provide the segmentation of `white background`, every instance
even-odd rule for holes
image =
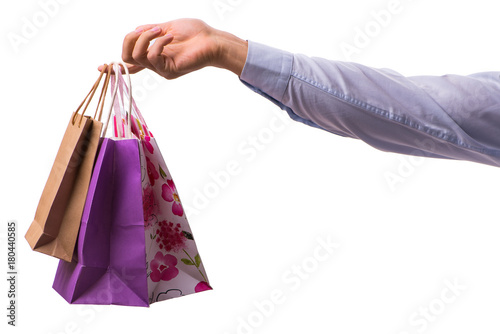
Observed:
[[[37,333],[132,333],[136,332],[195,333],[382,333],[386,334],[499,332],[500,254],[498,207],[500,180],[498,168],[467,162],[415,159],[375,150],[365,144],[277,117],[285,112],[243,86],[234,74],[210,67],[170,82],[146,72],[133,76],[139,106],[155,135],[185,206],[190,208],[189,221],[214,290],[155,304],[148,308],[69,305],[51,287],[58,260],[31,251],[24,239],[71,112],[76,108],[94,82],[99,64],[120,58],[123,37],[139,25],[192,16],[239,36],[293,52],[390,68],[406,75],[458,73],[463,74],[500,69],[499,14],[492,1],[478,0],[471,2],[416,0],[400,0],[397,12],[380,25],[372,15],[390,7],[390,0],[306,0],[220,0],[228,6],[224,12],[216,11],[214,0],[43,1],[4,1],[0,6],[1,42],[2,159],[0,177],[1,277],[6,276],[6,222],[11,219],[18,221],[18,328],[6,326],[7,287],[5,278],[0,285],[2,332]],[[371,27],[369,40],[349,59],[341,49],[342,43],[354,45],[358,31]],[[213,175],[221,173],[232,160],[240,165],[239,173],[214,188]],[[319,261],[313,257],[321,239],[338,241],[339,247]],[[243,154],[240,148],[252,149],[251,137],[261,138],[255,155]],[[401,177],[392,188],[386,180],[388,175]],[[274,293],[283,294],[279,304],[268,302]],[[25,39],[18,46],[11,43],[12,36]],[[451,282],[461,286],[455,293],[447,287]],[[290,272],[297,265],[307,276]],[[278,124],[279,131],[270,130],[270,124]],[[25,28],[29,21],[37,30]]]

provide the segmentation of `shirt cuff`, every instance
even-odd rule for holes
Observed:
[[[240,80],[256,92],[278,102],[281,102],[290,78],[292,70],[293,58],[293,54],[251,41],[248,41],[248,52],[246,62],[240,76]]]

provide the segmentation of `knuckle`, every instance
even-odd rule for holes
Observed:
[[[144,58],[142,54],[143,53],[141,53],[136,50],[134,50],[131,55],[133,60],[139,63],[141,63]]]
[[[128,41],[132,40],[136,38],[136,33],[133,31],[128,33],[125,36],[125,40]]]
[[[122,53],[122,57],[123,61],[131,63],[134,63],[134,60],[130,54],[126,53]]]
[[[147,57],[148,61],[153,62],[156,60],[157,56],[157,54],[151,51],[149,53],[148,51]]]

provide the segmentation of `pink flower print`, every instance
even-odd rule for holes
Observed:
[[[133,116],[131,116],[131,128],[132,132],[136,137],[137,138],[141,138],[141,134],[139,129],[137,125],[137,119]]]
[[[173,180],[167,180],[167,183],[162,185],[162,197],[165,201],[169,202],[173,202],[172,212],[176,215],[178,216],[182,216],[184,212],[174,183],[173,184]]]
[[[196,293],[208,290],[212,290],[212,288],[207,282],[203,281],[201,281],[196,285],[194,290],[195,290]]]
[[[144,150],[150,151],[148,152],[152,154],[153,154],[154,150],[154,148],[150,142],[150,138],[151,139],[149,136],[145,136],[141,142],[143,146]]]
[[[150,265],[152,271],[150,277],[153,282],[158,282],[161,280],[168,281],[174,278],[178,275],[179,271],[175,266],[177,265],[177,259],[173,256],[169,254],[163,255],[159,250],[155,256]]]
[[[180,250],[185,247],[186,238],[183,232],[179,223],[175,224],[171,222],[165,220],[158,223],[158,227],[156,231],[157,236],[156,240],[159,245],[159,248],[167,252],[174,251],[176,252]]]
[[[154,186],[155,182],[155,180],[159,178],[159,173],[157,172],[155,167],[148,157],[146,157],[147,167],[148,176],[150,181],[151,186]]]
[[[154,219],[152,219],[157,212],[158,207],[157,204],[153,189],[151,186],[147,186],[143,191],[143,211],[144,215],[145,227],[147,228],[151,226]]]
[[[146,136],[150,137],[154,137],[146,125],[147,124],[143,124],[143,128]]]

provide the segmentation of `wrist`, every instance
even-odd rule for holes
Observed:
[[[241,75],[243,68],[245,64],[248,51],[248,42],[224,31],[219,31],[216,35],[216,39],[217,56],[213,66],[226,69],[231,71],[239,76]]]

